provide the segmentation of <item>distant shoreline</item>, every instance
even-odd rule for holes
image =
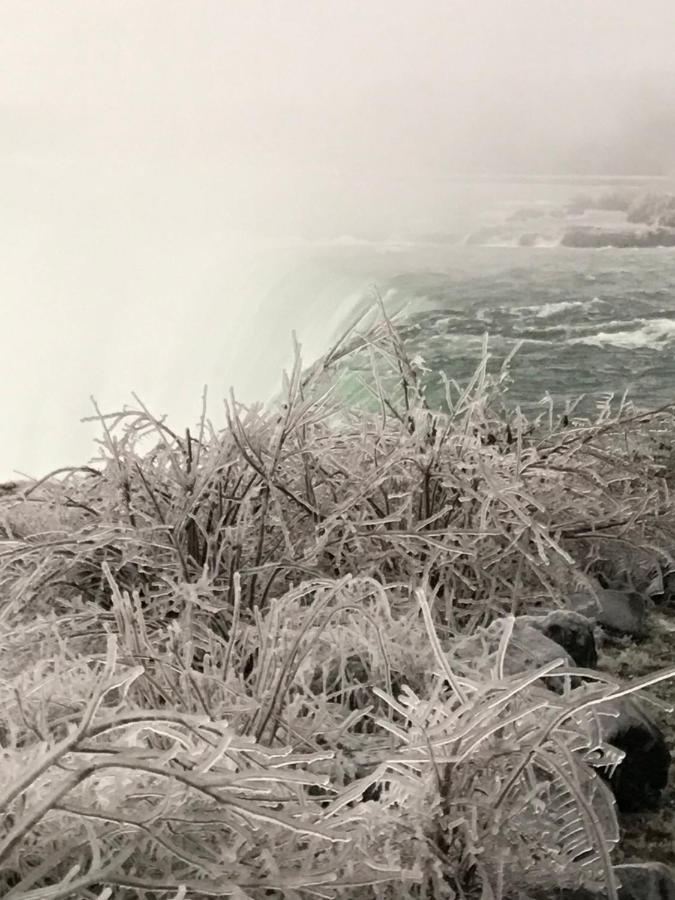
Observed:
[[[501,173],[503,174],[459,174],[432,176],[422,175],[400,176],[399,180],[418,180],[422,178],[426,181],[461,183],[521,183],[525,184],[554,183],[574,185],[580,183],[635,185],[637,186],[647,181],[656,182],[675,182],[675,172],[671,175],[637,174],[615,175],[596,175],[588,174],[570,175]]]

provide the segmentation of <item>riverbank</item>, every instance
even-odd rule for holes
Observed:
[[[613,893],[621,837],[611,777],[607,783],[595,773],[622,765],[598,712],[603,702],[644,685],[672,699],[672,682],[643,665],[630,673],[605,645],[597,669],[575,667],[574,650],[551,641],[542,657],[543,619],[582,594],[587,633],[608,634],[603,597],[634,615],[640,628],[671,595],[649,587],[675,563],[675,517],[671,509],[673,408],[650,412],[608,403],[597,421],[576,420],[561,408],[530,420],[504,403],[509,368],[490,376],[485,358],[465,387],[449,384],[445,411],[428,407],[421,364],[409,358],[395,324],[385,317],[367,334],[353,333],[307,372],[298,355],[278,405],[268,410],[228,402],[226,428],[216,432],[204,414],[197,429],[177,434],[142,406],[101,420],[101,457],[35,486],[18,485],[2,494],[6,536],[0,555],[1,721],[2,766],[10,776],[1,797],[0,872],[7,898],[27,898],[34,887],[51,887],[61,896],[90,896],[109,887],[120,900],[140,896],[300,896],[311,890],[348,898],[456,897],[482,889],[500,897],[535,886],[588,886]],[[346,405],[341,379],[353,379],[355,353],[370,361],[371,412]],[[155,448],[141,453],[137,442],[152,432]],[[642,845],[634,841],[623,852],[632,858]],[[658,661],[668,658],[664,631]],[[659,803],[672,796],[657,786]]]

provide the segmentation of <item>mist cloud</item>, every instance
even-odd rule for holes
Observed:
[[[673,108],[672,7],[669,2],[504,2],[341,2],[180,2],[147,0],[143,4],[71,1],[57,6],[39,2],[3,4],[0,148],[8,155],[93,156],[109,160],[168,159],[220,163],[245,176],[252,164],[271,176],[339,173],[346,177],[366,169],[394,174],[471,171],[572,171],[596,167],[670,169]],[[648,140],[636,139],[638,129],[648,129]]]
[[[262,243],[403,232],[411,228],[452,230],[454,215],[471,213],[471,199],[441,188],[444,178],[462,174],[666,173],[675,171],[675,108],[670,0],[426,0],[79,0],[4,0],[0,10],[0,219],[2,323],[0,334],[0,377],[8,389],[4,413],[10,435],[0,449],[0,478],[17,468],[43,473],[49,466],[68,464],[85,452],[73,429],[94,394],[104,408],[118,408],[135,389],[153,408],[182,416],[195,409],[205,380],[213,384],[217,402],[234,383],[254,398],[268,393],[290,346],[290,329],[312,326],[311,313],[274,308],[276,273],[292,263],[267,257]]]

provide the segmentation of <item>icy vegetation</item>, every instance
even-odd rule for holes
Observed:
[[[221,432],[203,414],[197,433],[176,434],[143,406],[103,415],[99,457],[88,465],[26,485],[3,502],[6,538],[0,546],[0,893],[8,900],[52,898],[405,898],[504,897],[544,884],[594,887],[616,897],[611,855],[619,838],[614,798],[596,770],[620,765],[621,754],[601,740],[596,713],[603,703],[669,677],[668,671],[628,684],[587,669],[581,682],[562,658],[514,675],[505,665],[516,615],[564,606],[568,593],[586,583],[608,541],[665,556],[675,544],[669,491],[672,414],[669,408],[647,414],[608,397],[593,422],[575,419],[573,406],[531,420],[505,406],[509,362],[496,378],[488,375],[487,355],[466,387],[447,382],[445,409],[430,409],[425,399],[423,359],[409,359],[399,332],[383,310],[371,329],[351,330],[319,363],[304,371],[299,354],[274,408],[244,408],[231,397]],[[24,510],[33,503],[62,515],[30,527]]]

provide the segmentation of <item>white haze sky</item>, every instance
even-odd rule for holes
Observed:
[[[368,227],[396,228],[395,216],[406,217],[412,185],[457,173],[673,173],[675,169],[675,7],[671,0],[479,0],[434,2],[347,0],[212,0],[62,0],[0,0],[0,354],[4,431],[0,449],[0,480],[19,470],[38,477],[57,465],[83,462],[96,451],[79,417],[90,413],[89,394],[108,412],[131,401],[131,389],[179,429],[197,421],[203,383],[210,383],[209,413],[217,426],[223,422],[220,403],[232,383],[245,400],[266,399],[287,359],[291,328],[309,334],[311,314],[270,308],[270,288],[293,258],[269,247],[281,238],[332,236]]]

